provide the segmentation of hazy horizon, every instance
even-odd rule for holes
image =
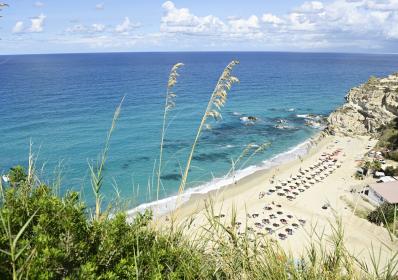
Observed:
[[[297,52],[389,54],[398,52],[398,0],[373,1],[369,0],[338,0],[310,1],[296,0],[287,2],[275,1],[250,0],[245,2],[215,1],[204,0],[199,2],[175,0],[171,1],[157,0],[145,2],[116,0],[112,2],[97,0],[58,2],[52,2],[32,0],[7,0],[8,7],[2,8],[0,23],[0,54],[98,53],[121,52],[201,52],[206,51]]]

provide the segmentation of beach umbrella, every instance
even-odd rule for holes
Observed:
[[[278,236],[281,240],[285,240],[287,237],[285,234],[281,233],[279,233]]]
[[[304,225],[306,222],[306,220],[302,219],[300,219],[298,220],[301,225]]]
[[[293,233],[293,230],[289,228],[286,228],[285,231],[290,235],[294,234]]]
[[[315,180],[313,180],[313,179],[308,182],[311,184],[315,184],[316,183]]]
[[[257,222],[254,224],[257,228],[261,228],[259,229],[263,228],[263,225],[261,223]]]
[[[275,231],[271,228],[267,227],[265,229],[269,234],[273,234],[274,232]]]

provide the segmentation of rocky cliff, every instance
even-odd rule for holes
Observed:
[[[328,116],[328,126],[326,131],[331,134],[356,135],[376,135],[383,126],[391,122],[394,118],[398,117],[398,73],[396,73],[380,79],[372,77],[366,83],[351,89],[345,98],[346,103]]]

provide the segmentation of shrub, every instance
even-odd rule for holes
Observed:
[[[387,166],[384,170],[385,175],[388,176],[397,176],[398,174],[398,168],[394,168],[393,166]]]
[[[180,279],[188,275],[191,279],[208,278],[201,275],[208,272],[200,267],[205,261],[201,259],[201,254],[188,246],[182,238],[182,234],[174,233],[170,236],[162,234],[149,226],[152,215],[148,212],[139,216],[131,223],[127,223],[125,213],[117,213],[112,219],[106,218],[100,221],[88,219],[85,205],[81,202],[78,194],[73,192],[68,193],[63,197],[56,196],[49,187],[42,185],[34,187],[25,184],[15,188],[8,188],[4,190],[4,195],[0,203],[0,211],[3,221],[9,221],[10,232],[16,234],[31,216],[33,218],[19,239],[17,249],[25,248],[16,263],[16,268],[22,268],[26,277],[33,279],[129,279],[137,278],[142,279]],[[13,279],[13,264],[10,256],[4,253],[10,250],[5,227],[0,225],[0,279]]]
[[[396,218],[397,205],[395,205],[387,203],[384,203],[378,207],[367,216],[367,219],[371,222],[379,225],[382,223],[386,224],[393,223]]]
[[[392,151],[394,152],[390,152],[386,154],[387,158],[392,160],[394,161],[398,161],[398,151]]]

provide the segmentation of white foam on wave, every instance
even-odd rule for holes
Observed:
[[[306,154],[311,146],[312,144],[311,138],[302,143],[265,161],[258,165],[253,165],[237,171],[232,175],[216,178],[202,185],[188,189],[179,197],[179,205],[188,201],[193,194],[204,194],[221,188],[231,184],[260,170],[266,170],[281,164],[288,162]],[[151,209],[156,217],[158,216],[166,214],[174,210],[176,205],[178,196],[176,195],[148,203],[142,204],[135,208],[127,212],[128,217],[133,217],[136,213],[141,213],[147,209]]]

